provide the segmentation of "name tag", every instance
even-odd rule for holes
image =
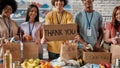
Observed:
[[[92,34],[92,30],[91,29],[87,29],[87,36],[91,36]]]

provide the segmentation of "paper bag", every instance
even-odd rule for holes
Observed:
[[[20,44],[18,43],[6,43],[8,44],[3,44],[3,49],[5,54],[6,50],[10,50],[10,51],[12,55],[12,59],[13,63],[15,61],[21,61],[21,57],[20,54],[21,56]]]
[[[112,44],[110,48],[110,52],[112,53],[112,64],[115,64],[115,59],[118,59],[116,58],[120,59],[120,52],[119,54],[120,50],[120,45],[114,45]]]
[[[24,59],[26,59],[35,58],[33,59],[38,58],[38,53],[39,55],[38,48],[39,50],[39,45],[34,42],[23,42],[23,51]]]
[[[66,60],[72,59],[76,59],[77,57],[77,47],[76,43],[70,43],[66,42],[62,44],[61,48],[60,57]]]

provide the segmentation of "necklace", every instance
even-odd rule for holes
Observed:
[[[64,12],[63,10],[62,15],[60,18],[60,21],[58,18],[57,11],[56,13],[57,23],[60,24],[61,23]]]
[[[8,30],[9,36],[10,38],[10,30],[11,32],[10,23],[10,19],[8,19],[8,25],[5,19],[4,17],[3,19],[4,23],[6,26]]]

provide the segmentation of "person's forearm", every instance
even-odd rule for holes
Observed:
[[[87,44],[80,36],[79,41],[79,42],[85,46],[87,46]]]
[[[101,43],[103,38],[103,30],[101,28],[100,32],[99,36],[100,35],[98,38],[98,40],[96,44],[100,46]]]
[[[105,39],[104,41],[107,43],[111,43],[112,42],[111,39]]]

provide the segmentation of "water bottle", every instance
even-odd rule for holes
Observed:
[[[4,62],[3,60],[4,64],[4,68],[12,68],[12,53],[11,55],[10,50],[6,50],[6,53],[4,55]]]

